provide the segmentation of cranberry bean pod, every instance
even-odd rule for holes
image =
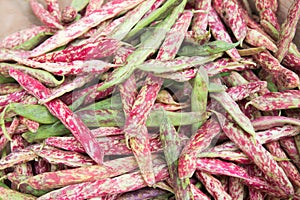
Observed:
[[[210,198],[204,193],[193,184],[190,184],[191,188],[191,190],[193,194],[195,200],[210,200]]]
[[[297,126],[300,126],[300,120],[293,118],[281,116],[263,116],[261,117],[251,121],[252,124],[256,131],[257,130],[265,130],[269,129],[273,127],[280,126],[284,126],[285,124],[289,124]]]
[[[134,7],[142,2],[142,0],[125,0],[127,1],[119,0],[114,0],[105,5],[99,10],[90,14],[90,15],[84,17],[69,26],[63,30],[58,31],[55,35],[48,39],[36,48],[32,50],[30,56],[33,57],[39,56],[56,48],[62,46],[66,44],[72,40],[80,36],[91,28],[95,27],[102,22],[117,15],[121,12],[129,9]]]
[[[70,199],[86,199],[109,194],[114,194],[127,192],[139,189],[148,186],[139,172],[131,172],[133,173],[126,174],[112,178],[103,179],[91,182],[87,182],[78,184],[70,185],[65,187],[48,193],[40,197],[39,196],[39,200],[56,199],[62,199],[66,198]],[[158,164],[154,167],[155,173],[155,177],[157,182],[168,178],[168,172],[165,164]]]
[[[225,191],[220,181],[211,175],[207,173],[200,171],[196,171],[196,176],[205,186],[205,187],[208,191],[215,199],[232,200],[231,196]]]
[[[265,47],[269,50],[273,52],[279,51],[275,43],[269,38],[262,34],[258,31],[254,29],[248,28],[247,29],[247,33],[245,38],[245,42],[246,42],[251,45],[257,47]]]
[[[218,101],[222,106],[233,118],[240,127],[253,136],[255,136],[255,131],[252,125],[251,124],[250,119],[244,115],[244,114],[239,108],[236,102],[225,92],[221,92],[217,93],[210,93],[210,97]]]
[[[280,64],[278,60],[269,53],[270,52],[265,51],[258,54],[254,56],[255,60],[260,64],[262,68],[272,75],[273,75],[277,82],[278,86],[282,87],[283,88],[291,89],[299,86],[300,84],[299,78],[297,74],[292,71],[287,69]]]
[[[130,172],[138,167],[134,157],[126,157],[104,162],[104,165],[97,165],[82,167],[60,171],[48,172],[31,177],[27,179],[23,182],[28,184],[34,188],[39,190],[52,189],[58,188],[70,185],[84,182],[95,181],[101,179],[118,176],[125,173]]]
[[[137,96],[130,112],[125,122],[124,130],[127,144],[129,142],[134,154],[136,155],[137,159],[142,159],[142,157],[137,157],[139,155],[144,157],[143,162],[138,162],[141,170],[147,170],[149,174],[144,176],[146,182],[150,185],[154,185],[154,180],[153,171],[151,174],[151,157],[149,157],[149,149],[148,132],[145,123],[148,116],[164,80],[149,75],[146,79],[144,85]],[[177,32],[177,30],[183,31],[187,29],[189,24],[184,22],[191,20],[191,15],[187,12],[180,17],[177,22],[173,21],[172,18],[180,13],[183,9],[187,1],[183,1],[173,12],[170,17],[171,25],[174,24],[173,28],[166,26],[167,30],[171,28],[170,32]],[[180,46],[183,39],[176,39],[179,41],[174,44],[168,41],[173,38],[167,36],[164,43],[162,44],[163,48],[162,50],[167,49],[172,51],[166,51],[157,59],[163,59],[162,56],[165,56],[169,58],[174,58]],[[139,144],[138,142],[145,142]],[[140,151],[144,149],[144,152]],[[139,146],[140,150],[137,148]]]
[[[57,20],[55,21],[60,21],[61,19],[60,9],[58,0],[45,0],[48,12]]]
[[[164,113],[164,118],[161,126],[160,127],[160,137],[164,151],[165,158],[168,166],[170,177],[170,182],[171,182],[174,189],[175,197],[178,199],[193,199],[193,197],[190,186],[189,179],[184,179],[183,181],[179,175],[179,170],[180,168],[178,159],[179,159],[181,148],[181,141],[179,136],[174,127],[170,122],[170,121]]]
[[[300,174],[297,168],[289,161],[288,161],[283,160],[278,162],[279,166],[283,169],[285,173],[291,181],[296,187],[299,187],[300,183]],[[271,153],[272,155],[277,157],[281,159],[288,159],[288,157],[280,146],[279,142],[273,142],[265,144],[267,148]]]
[[[12,49],[20,45],[29,40],[35,36],[41,33],[49,33],[53,34],[55,31],[52,29],[48,27],[44,26],[32,26],[30,27],[13,33],[7,36],[0,41],[0,46],[1,48]]]
[[[58,98],[45,104],[46,106],[52,114],[60,119],[64,124],[74,135],[82,144],[87,152],[97,163],[101,164],[103,161],[103,153],[101,147],[97,143],[91,132],[83,123],[78,116],[74,115],[70,109],[61,101]],[[27,75],[26,75],[19,71],[10,69],[10,75],[15,78],[18,82],[38,99],[44,98],[52,93],[47,88],[35,79]]]
[[[232,87],[226,90],[226,91],[231,98],[235,101],[238,101],[246,98],[262,90],[267,88],[267,82],[263,81],[257,81],[255,82],[251,82],[247,84],[244,84]]]
[[[192,135],[188,142],[185,146],[180,155],[178,163],[179,167],[178,169],[179,177],[183,179],[184,178],[190,178],[193,174],[196,169],[196,160],[197,154],[198,154],[207,148],[211,143],[213,139],[214,138],[220,133],[221,129],[218,123],[215,119],[216,118],[212,118],[207,121],[199,128],[197,132]]]
[[[199,0],[195,1],[195,9],[196,11],[193,18],[192,24],[192,28],[193,36],[198,43],[203,44],[205,43],[210,39],[210,35],[209,31],[207,31],[208,22],[208,18],[209,12],[211,8],[211,0]]]
[[[200,171],[198,170],[208,173],[219,175],[226,175],[232,177],[238,178],[243,180],[243,183],[249,186],[249,187],[264,191],[275,195],[284,196],[285,194],[281,191],[276,190],[276,187],[275,189],[266,181],[254,176],[250,176],[247,172],[247,170],[233,163],[229,162],[222,161],[222,160],[206,158],[202,158],[197,160],[197,170]]]
[[[282,25],[279,40],[277,45],[279,50],[276,53],[275,57],[281,62],[288,52],[289,46],[296,32],[296,28],[300,15],[300,0],[294,0],[288,11],[287,17],[283,24]]]
[[[163,22],[158,25],[147,39],[141,43],[139,47],[133,53],[128,56],[126,65],[115,70],[110,77],[106,80],[102,86],[97,89],[99,90],[103,90],[109,87],[113,86],[122,82],[129,78],[136,68],[145,61],[148,56],[154,53],[158,49],[166,35],[176,21],[179,15],[183,10],[187,0],[184,0],[180,5],[175,8],[172,12]]]
[[[288,195],[293,195],[294,191],[291,183],[287,177],[282,169],[278,165],[269,152],[267,152],[257,139],[253,138],[251,139],[249,135],[247,135],[244,131],[239,128],[235,127],[232,123],[219,118],[222,128],[226,135],[249,157],[264,173],[264,174],[286,193]]]
[[[300,92],[296,90],[284,90],[286,91],[278,92],[271,92],[255,98],[248,102],[248,105],[251,105],[262,111],[268,111],[286,109],[299,108],[300,106],[300,102],[298,102],[298,98],[300,94]]]
[[[14,199],[31,200],[35,200],[38,199],[34,196],[27,194],[22,193],[11,189],[3,188],[5,187],[0,187],[0,198],[3,199]]]
[[[279,141],[279,142],[281,146],[288,156],[299,169],[300,167],[300,157],[298,153],[297,147],[295,141],[293,137],[287,137],[285,138]]]
[[[232,31],[234,35],[237,40],[242,42],[246,36],[247,32],[247,28],[245,19],[244,19],[240,10],[239,5],[232,0],[224,0],[220,6],[217,2],[219,0],[215,0],[214,2],[213,0],[213,5],[216,10],[220,16]]]
[[[108,36],[114,39],[121,40],[119,41],[123,40],[133,27],[140,21],[143,16],[151,7],[155,2],[157,0],[149,0],[144,2],[143,2],[139,5],[133,10],[127,13],[125,16],[124,22],[117,26],[112,32],[108,34]]]
[[[234,200],[243,200],[245,195],[244,186],[241,180],[237,178],[231,177],[229,177],[229,192],[228,192],[232,198]]]
[[[41,4],[36,0],[30,0],[29,2],[33,12],[39,20],[47,26],[52,28],[59,29],[64,29],[64,28],[59,22],[57,18],[56,18],[52,15],[44,8],[42,4]]]
[[[77,60],[83,60],[99,59],[105,57],[110,56],[115,53],[117,49],[121,46],[120,42],[114,39],[106,38],[100,38],[97,40],[92,42],[88,42],[81,45],[75,46],[71,46],[59,51],[55,51],[50,53],[44,54],[37,57],[32,58],[32,60],[44,63],[47,62],[55,63],[56,62],[71,62]]]
[[[86,8],[86,12],[85,15],[89,15],[94,12],[100,9],[101,9],[101,7],[105,1],[103,0],[89,0],[89,2]]]

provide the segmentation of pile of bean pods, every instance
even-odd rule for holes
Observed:
[[[0,167],[0,199],[30,199],[48,200],[52,199],[135,200],[153,199],[201,200],[216,199],[229,200],[300,199],[300,93],[299,89],[300,53],[293,41],[300,12],[300,0],[295,0],[290,7],[284,23],[279,24],[276,14],[278,5],[277,0],[255,0],[255,10],[251,10],[248,1],[236,0],[73,0],[69,6],[61,9],[58,0],[45,0],[43,4],[36,0],[29,0],[32,11],[43,25],[36,25],[9,35],[0,42],[0,148],[1,152]]]

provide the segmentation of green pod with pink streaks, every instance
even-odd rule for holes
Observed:
[[[154,184],[154,177],[151,163],[150,150],[148,139],[148,131],[146,125],[146,121],[157,97],[159,91],[163,83],[163,79],[148,75],[133,104],[129,114],[125,121],[124,132],[125,132],[126,142],[130,144],[132,150],[138,161],[139,166],[147,184],[150,186]],[[181,4],[174,9],[169,17],[163,21],[161,27],[167,28],[162,33],[165,38],[164,43],[160,38],[159,40],[162,44],[157,55],[157,59],[161,60],[172,59],[174,58],[183,40],[184,36],[183,32],[187,30],[192,16],[190,12],[183,12],[185,5],[188,2],[183,0]],[[145,44],[149,43],[159,36],[155,35],[154,37],[146,40]],[[147,55],[151,51],[145,51]],[[138,51],[139,49],[133,53],[128,58]],[[176,43],[173,36],[177,36],[175,38]],[[155,32],[160,30],[158,28]],[[158,47],[157,45],[153,50]],[[179,17],[177,21],[175,19]],[[174,35],[175,32],[178,35]],[[180,16],[180,12],[182,12]]]
[[[299,156],[297,147],[295,141],[293,137],[287,137],[280,140],[279,141],[281,146],[288,156],[299,169],[300,166],[300,156]]]
[[[102,86],[97,89],[99,90],[103,90],[109,87],[113,86],[122,82],[129,78],[136,68],[146,60],[148,56],[156,52],[161,45],[168,32],[176,21],[179,15],[184,9],[187,2],[184,0],[174,9],[173,9],[171,14],[158,25],[155,28],[151,33],[151,35],[145,39],[133,53],[128,56],[126,65],[123,66],[115,70],[110,77],[106,80]]]
[[[208,17],[211,6],[211,0],[198,0],[196,1],[195,2],[195,8],[196,12],[194,14],[193,20],[191,26],[192,24],[192,31],[194,39],[200,44],[202,44],[207,43],[210,38],[210,34],[208,30],[207,32],[208,22]]]
[[[230,161],[239,164],[249,164],[253,162],[242,152],[227,151],[213,152],[212,150],[212,152],[208,150],[208,151],[203,152],[197,155],[200,158],[218,158],[226,161]]]
[[[120,41],[114,40],[116,39],[106,38],[100,38],[95,41],[91,42],[89,42],[76,46],[71,46],[66,48],[62,50],[56,51],[38,56],[38,57],[31,58],[32,60],[44,63],[47,62],[55,63],[56,62],[71,62],[77,60],[84,60],[99,59],[105,57],[110,56],[116,52],[116,51],[121,45]]]
[[[46,4],[46,8],[49,13],[58,21],[62,20],[61,19],[61,16],[59,2],[58,0],[45,0]]]
[[[9,109],[6,111],[11,111],[19,115],[31,120],[38,122],[42,124],[52,124],[56,122],[57,120],[57,118],[52,115],[47,109],[47,108],[41,105],[35,105],[19,103],[10,103],[7,109]]]
[[[300,183],[300,174],[298,170],[293,163],[287,160],[282,160],[278,162],[279,166],[283,169],[287,176],[290,180],[295,186],[299,187]],[[283,159],[288,159],[288,157],[280,146],[279,142],[272,142],[266,144],[266,148],[270,151],[272,155],[278,158]]]
[[[5,95],[16,92],[20,92],[22,89],[18,84],[14,83],[1,83],[0,86],[0,95]]]
[[[288,124],[296,126],[300,126],[300,120],[295,118],[280,116],[262,116],[258,118],[251,121],[252,124],[255,130],[266,130],[275,127],[279,126],[283,126],[286,124]]]
[[[39,104],[43,104],[52,100],[60,97],[64,94],[72,91],[76,89],[80,88],[86,84],[90,83],[98,77],[94,74],[87,74],[89,75],[85,75],[79,76],[69,81],[68,80],[66,81],[60,86],[53,89],[51,95],[39,100]]]
[[[61,121],[73,134],[82,144],[91,158],[95,160],[101,164],[103,161],[103,153],[101,147],[97,143],[91,132],[77,115],[75,115],[60,99],[56,99],[49,102],[45,104],[45,105],[51,113],[53,115],[60,119]],[[9,74],[18,81],[20,85],[32,94],[38,99],[42,99],[51,94],[51,91],[35,79],[25,74],[20,71],[11,69]]]
[[[175,197],[178,199],[193,199],[193,198],[190,186],[189,179],[183,179],[179,175],[179,168],[180,170],[179,162],[178,158],[179,159],[181,148],[181,140],[176,130],[172,125],[167,117],[164,112],[164,118],[160,127],[160,137],[164,151],[165,158],[167,163],[170,175],[170,180],[172,183],[173,188],[175,193]]]
[[[151,13],[157,9],[163,4],[164,4],[166,0],[156,0],[152,6],[148,11],[147,14],[146,12],[142,19],[148,17]]]
[[[297,23],[299,19],[300,15],[300,1],[298,0],[294,0],[288,11],[287,17],[282,25],[280,35],[277,46],[279,50],[276,53],[275,57],[281,62],[286,55],[289,49],[290,44],[292,41],[295,35],[296,31]]]
[[[193,87],[191,97],[191,109],[193,112],[197,112],[202,113],[206,112],[206,110],[208,95],[209,80],[208,75],[206,71],[203,67],[200,67],[196,76],[193,80]],[[192,133],[195,133],[199,128],[202,124],[200,119],[200,122],[192,125]]]
[[[239,71],[243,71],[249,69],[257,69],[258,67],[257,65],[253,64],[254,62],[250,59],[241,59],[240,63],[231,59],[225,58],[221,58],[209,63],[208,63],[202,66],[207,70],[207,72],[209,77],[212,77],[216,75],[220,74],[224,72]]]
[[[212,118],[208,120],[198,129],[198,131],[193,134],[183,149],[179,158],[178,165],[178,169],[179,177],[183,179],[184,178],[188,178],[192,177],[193,174],[196,169],[196,160],[197,154],[208,148],[214,138],[220,133],[221,129],[218,123],[215,118]]]
[[[215,9],[211,8],[209,12],[208,23],[210,30],[212,34],[216,40],[222,40],[226,42],[231,43],[232,41],[230,36],[218,15]],[[227,51],[225,52],[234,60],[239,60],[241,57],[236,49],[235,48]]]
[[[238,125],[248,133],[253,136],[255,137],[255,131],[252,125],[250,120],[240,109],[237,103],[230,97],[228,93],[224,92],[216,92],[214,93],[210,93],[210,97],[214,99],[221,104],[224,109],[230,114]]]
[[[225,51],[235,48],[239,43],[240,42],[232,43],[220,40],[215,40],[217,41],[209,42],[207,43],[200,46],[201,45],[187,45],[182,47],[177,54],[180,56],[207,56],[224,52]]]
[[[192,193],[193,193],[194,199],[209,200],[210,200],[210,198],[198,188],[193,184],[190,184]]]
[[[1,70],[2,70],[1,74],[8,76],[8,70],[14,68],[12,69],[17,69],[22,71],[34,77],[40,81],[44,84],[50,87],[55,87],[60,85],[64,82],[65,78],[63,76],[60,81],[50,73],[46,71],[38,69],[35,69],[31,68],[16,64],[4,63],[0,63]]]
[[[275,79],[277,83],[277,84],[280,88],[291,89],[299,86],[300,84],[299,78],[297,74],[290,70],[282,66],[276,58],[271,55],[268,51],[264,51],[254,56],[254,59],[260,64],[262,68],[272,75]]]
[[[52,29],[45,26],[34,26],[15,32],[7,36],[0,41],[0,46],[1,48],[12,49],[16,47],[21,47],[19,46],[34,38],[38,35],[49,34],[51,34],[52,35],[55,31]]]
[[[244,185],[240,179],[233,177],[229,177],[228,192],[232,198],[233,199],[244,199],[244,196],[246,196],[245,191]]]
[[[142,18],[147,11],[152,7],[156,0],[149,0],[143,2],[134,9],[128,12],[124,17],[124,22],[117,26],[112,32],[108,34],[108,37],[115,39],[120,41],[124,39],[126,36],[132,29]]]
[[[154,10],[147,16],[142,18],[135,26],[127,35],[125,39],[126,40],[128,40],[135,36],[141,30],[149,25],[156,20],[164,18],[174,9],[174,6],[178,6],[181,2],[177,0],[167,0],[160,7]]]
[[[63,164],[67,166],[74,167],[79,167],[83,166],[94,165],[95,163],[94,161],[87,156],[74,152],[59,150],[61,149],[56,149],[52,148],[54,149],[49,149],[33,150],[35,154],[42,158],[48,162],[52,164]]]
[[[198,69],[196,68],[192,68],[184,70],[183,70],[171,73],[167,73],[155,74],[155,76],[166,79],[170,79],[179,82],[185,82],[190,80],[196,77],[197,72],[198,74]]]
[[[46,32],[41,32],[36,35],[33,37],[25,41],[17,46],[16,46],[12,49],[19,50],[31,50],[39,44],[46,38],[54,34],[50,31]]]
[[[221,183],[218,179],[214,177],[210,174],[199,170],[200,171],[196,171],[196,175],[197,179],[201,181],[201,183],[203,183],[206,189],[214,198],[215,199],[232,200],[232,199],[228,193],[225,190]]]
[[[216,1],[213,1],[213,5],[216,10],[220,16],[232,31],[234,35],[237,40],[242,42],[246,36],[247,32],[247,28],[245,19],[244,19],[240,10],[239,5],[232,0],[225,0],[220,3],[222,4],[217,3],[218,0],[214,0]]]
[[[291,183],[284,172],[281,167],[279,167],[277,163],[272,156],[259,142],[256,138],[250,138],[250,136],[241,129],[236,127],[235,125],[229,122],[222,116],[218,115],[219,121],[223,130],[228,137],[256,164],[264,173],[268,178],[270,180],[286,193],[287,196],[294,194],[294,190]]]
[[[248,102],[247,104],[253,106],[262,111],[267,111],[278,110],[287,109],[298,108],[300,107],[300,103],[299,99],[300,93],[298,90],[284,90],[286,91],[278,92],[271,92],[255,98]]]
[[[268,193],[280,196],[284,196],[285,194],[281,191],[277,191],[270,183],[255,176],[251,176],[248,174],[246,169],[238,165],[231,162],[229,162],[223,161],[219,159],[209,158],[200,158],[198,159],[197,160],[197,170],[196,175],[199,169],[199,171],[201,171],[212,174],[219,175],[224,175],[241,179],[243,183],[252,188],[258,189]]]
[[[39,20],[47,26],[56,29],[64,29],[64,28],[60,23],[57,18],[56,18],[47,11],[43,6],[43,5],[36,0],[30,0],[29,2],[33,12]]]
[[[23,200],[36,200],[37,198],[37,197],[27,194],[21,193],[17,191],[11,189],[3,188],[5,187],[0,187],[0,199],[6,199]]]
[[[267,82],[263,81],[258,81],[254,82],[251,82],[247,84],[244,84],[228,88],[226,91],[231,98],[235,101],[239,101],[248,97],[251,95],[256,93],[266,88],[267,88]]]
[[[274,41],[272,41],[272,39],[267,37],[263,34],[262,34],[258,31],[254,29],[248,28],[247,29],[247,33],[245,38],[245,42],[246,42],[251,45],[257,47],[265,47],[269,50],[273,52],[276,52],[278,50],[276,45]]]
[[[199,66],[210,62],[222,56],[221,52],[216,54],[200,56],[190,56],[192,57],[185,56],[181,56],[175,59],[171,60],[160,60],[152,59],[154,60],[149,60],[139,66],[138,68],[144,71],[152,72],[156,74],[165,73],[170,73],[175,72],[181,70],[189,69],[195,67],[199,67]]]
[[[60,171],[50,172],[43,173],[35,176],[30,177],[21,183],[27,183],[32,187],[39,190],[45,190],[59,188],[73,184],[74,184],[108,178],[118,176],[122,174],[127,173],[132,171],[138,167],[137,163],[133,157],[123,157],[125,158],[120,158],[113,160],[108,161],[104,163],[101,167],[100,165],[95,165],[70,169]]]
[[[48,39],[36,48],[31,51],[31,57],[39,56],[45,53],[64,45],[68,43],[74,39],[80,36],[90,29],[96,26],[102,22],[117,15],[122,12],[130,9],[134,7],[142,2],[142,0],[128,0],[124,1],[118,0],[114,0],[106,5],[102,6],[102,8],[96,12],[94,12],[87,16],[82,18],[81,19],[62,30],[58,31],[55,35]]]
[[[48,193],[38,198],[41,200],[54,199],[52,198],[59,199],[66,199],[64,198],[73,199],[87,199],[99,196],[110,194],[115,194],[127,192],[135,190],[146,187],[147,185],[139,171],[137,171],[112,178],[108,178],[95,181],[91,182],[86,182],[67,186],[57,190]],[[161,163],[161,162],[154,165],[155,178],[157,182],[167,179],[169,176],[168,171],[166,165]]]

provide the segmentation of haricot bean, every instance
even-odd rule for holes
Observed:
[[[79,199],[104,200],[131,199],[135,200],[150,199],[181,199],[185,200],[232,199],[299,199],[300,195],[300,131],[299,74],[300,52],[293,40],[299,15],[299,0],[293,2],[281,28],[276,15],[278,4],[277,0],[253,0],[253,7],[247,0],[108,0],[73,0],[65,7],[57,0],[29,0],[28,5],[44,26],[34,25],[4,37],[0,43],[0,148],[2,155],[0,159],[0,199]],[[256,12],[250,9],[256,7]]]

